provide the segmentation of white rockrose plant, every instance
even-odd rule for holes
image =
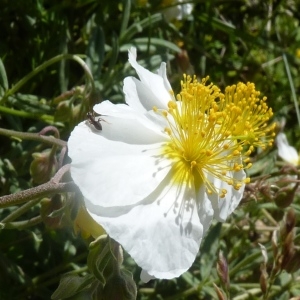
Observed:
[[[100,122],[101,127],[95,128],[91,122],[85,121],[76,126],[68,141],[69,156],[71,160],[71,176],[83,195],[85,206],[90,216],[104,229],[108,236],[121,245],[141,268],[141,279],[146,282],[153,278],[171,279],[179,276],[190,268],[199,252],[199,247],[213,220],[224,222],[238,206],[242,198],[245,186],[250,180],[244,170],[251,167],[250,156],[257,147],[264,149],[273,143],[274,133],[274,125],[267,124],[272,115],[272,110],[267,106],[265,97],[261,98],[253,83],[241,83],[227,87],[224,93],[213,83],[208,83],[208,77],[199,81],[196,77],[184,76],[181,83],[181,92],[175,94],[167,77],[166,63],[162,63],[156,74],[152,73],[138,63],[136,49],[132,47],[129,51],[129,62],[136,72],[139,78],[127,77],[124,81],[125,104],[114,104],[107,100],[94,106],[93,112],[101,116],[93,122]]]

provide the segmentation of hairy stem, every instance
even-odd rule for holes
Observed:
[[[67,146],[67,142],[64,141],[51,136],[47,136],[41,135],[38,133],[34,133],[20,132],[12,130],[1,128],[0,129],[0,135],[22,139],[28,140],[32,140],[50,144],[53,145],[55,145],[61,147],[65,147]]]
[[[13,205],[17,205],[28,201],[58,193],[67,192],[72,192],[79,191],[77,186],[73,182],[59,183],[64,174],[70,169],[70,165],[65,165],[55,174],[51,180],[46,183],[40,185],[17,193],[0,197],[0,208],[8,207]]]

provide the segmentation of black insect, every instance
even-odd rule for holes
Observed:
[[[102,126],[100,121],[104,121],[103,120],[99,118],[100,119],[96,120],[94,114],[90,112],[87,113],[87,118],[90,123],[95,127],[95,129],[100,131],[102,130]]]

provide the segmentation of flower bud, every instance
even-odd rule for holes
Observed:
[[[33,153],[32,155],[34,159],[31,164],[30,167],[30,173],[32,178],[35,183],[40,184],[44,183],[50,180],[50,179],[54,173],[56,168],[56,162],[54,157],[53,156],[51,149],[48,149],[40,153]]]
[[[222,252],[221,250],[219,253],[219,257],[217,263],[217,272],[219,277],[222,284],[226,290],[229,290],[230,280],[229,281],[228,265],[227,261]]]
[[[193,67],[190,62],[189,55],[188,57],[188,53],[186,50],[182,49],[180,53],[178,53],[176,57],[176,61],[181,72],[187,74],[193,74],[194,72]]]
[[[275,204],[280,208],[285,208],[289,206],[290,206],[294,199],[296,190],[294,188],[290,187],[284,187],[286,188],[282,188],[275,194],[274,199]]]
[[[71,117],[72,123],[77,124],[84,118],[82,114],[83,111],[82,106],[83,105],[78,104],[74,106],[73,106],[71,114]],[[85,117],[86,115],[86,111],[84,115]]]
[[[286,244],[287,241],[286,240],[289,236],[290,233],[292,233],[294,228],[296,224],[296,218],[295,213],[293,209],[289,209],[285,216],[285,217],[282,223],[281,224],[280,234],[281,240],[284,240]],[[291,237],[290,238],[291,240]]]
[[[55,111],[54,118],[56,122],[64,122],[67,120],[69,120],[72,112],[72,105],[70,102],[70,100],[63,100],[65,101],[61,101],[57,106]]]
[[[294,262],[295,264],[294,258],[295,254],[295,250],[294,248],[290,248],[284,253],[282,262],[281,266],[282,270],[284,270],[288,272],[288,273],[292,273],[292,270],[294,270]]]
[[[294,211],[292,208],[288,210],[285,218],[285,225],[286,231],[287,233],[291,232],[294,228],[296,224],[296,216]]]
[[[213,283],[216,293],[218,297],[218,300],[226,300],[226,298],[221,290],[217,285]]]
[[[267,290],[267,281],[268,275],[266,269],[266,264],[264,263],[262,263],[260,268],[261,272],[260,281],[260,286],[263,294],[266,294]]]
[[[285,264],[284,269],[289,273],[293,273],[299,270],[300,266],[300,250],[295,248],[293,249],[293,253],[290,254],[290,260]]]
[[[137,291],[135,283],[132,277],[132,274],[127,271],[123,270],[119,271],[121,272],[115,272],[112,276],[108,278],[107,282],[103,290],[103,300],[135,300],[137,295]]]
[[[276,257],[278,253],[278,235],[277,237],[278,232],[279,231],[275,230],[272,235],[271,243],[272,242],[273,257]]]
[[[62,224],[62,217],[61,215],[55,216],[51,216],[51,214],[60,209],[61,209],[62,205],[61,199],[60,195],[55,195],[52,199],[46,198],[41,200],[40,204],[41,204],[40,214],[46,226],[53,229],[60,228]]]

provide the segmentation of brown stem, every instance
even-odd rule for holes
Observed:
[[[17,193],[0,197],[0,207],[3,208],[8,207],[13,205],[17,205],[34,199],[47,196],[58,193],[67,192],[74,192],[79,191],[78,187],[73,182],[59,183],[64,174],[70,169],[70,165],[66,165],[59,169],[58,171],[51,180],[46,183],[40,185]]]
[[[50,181],[46,183],[33,188],[29,189],[13,194],[0,197],[0,208],[3,208],[11,206],[20,204],[34,199],[47,196],[58,193],[69,192],[74,192],[78,191],[78,189],[74,182],[61,183],[57,183]]]
[[[48,125],[50,126],[47,126],[40,131],[39,134],[39,135],[43,135],[43,136],[50,131],[54,132],[54,134],[55,138],[59,138],[60,136],[58,129],[54,126]]]
[[[10,137],[14,137],[22,139],[31,140],[47,143],[52,145],[56,145],[60,147],[65,147],[67,146],[67,142],[60,139],[54,138],[56,137],[40,135],[39,133],[34,133],[20,132],[12,130],[4,129],[5,128],[0,128],[0,135],[2,135]]]

